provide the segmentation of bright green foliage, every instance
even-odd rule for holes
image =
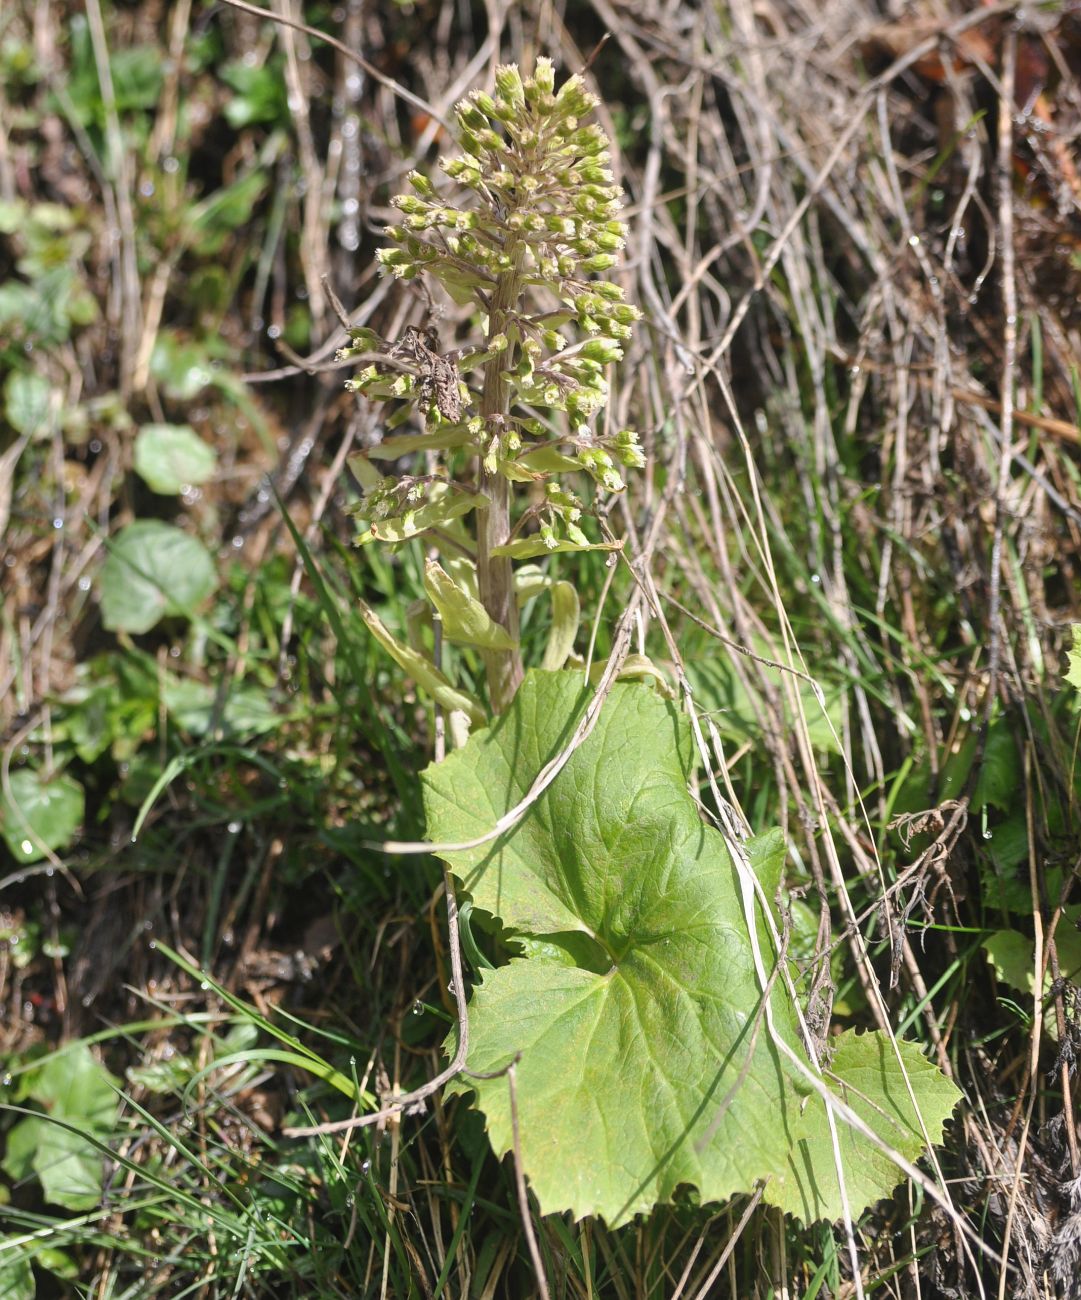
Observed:
[[[37,345],[62,344],[74,330],[97,319],[99,307],[78,264],[93,242],[90,232],[78,229],[75,215],[70,208],[52,203],[27,204],[17,200],[0,202],[0,235],[8,235],[18,277],[8,274],[0,284],[0,329],[8,342],[32,341]]]
[[[76,1211],[93,1209],[101,1204],[103,1158],[93,1139],[105,1144],[113,1132],[118,1111],[117,1083],[85,1044],[77,1043],[22,1077],[4,1100],[37,1103],[45,1115],[24,1117],[8,1132],[2,1167],[5,1174],[15,1182],[34,1174],[40,1179],[45,1201]]]
[[[598,102],[575,75],[555,91],[552,63],[541,57],[534,76],[523,79],[516,66],[497,69],[495,95],[477,91],[456,107],[460,155],[442,160],[442,170],[461,188],[452,196],[441,195],[427,178],[414,171],[409,178],[414,192],[394,199],[402,221],[386,231],[393,245],[378,255],[385,269],[402,279],[430,273],[459,302],[472,304],[486,317],[496,305],[509,314],[504,328],[480,349],[452,360],[442,391],[414,352],[400,345],[389,350],[412,364],[385,365],[372,355],[391,346],[368,330],[358,330],[342,356],[363,355],[368,363],[348,385],[371,397],[402,400],[408,405],[392,422],[397,425],[418,404],[430,431],[409,443],[409,450],[452,451],[466,446],[481,457],[486,472],[524,483],[545,482],[537,540],[542,554],[566,539],[582,548],[590,544],[580,525],[583,501],[552,476],[566,470],[585,471],[603,492],[623,490],[620,468],[645,464],[634,432],[598,433],[593,422],[608,398],[604,367],[621,359],[639,310],[624,302],[621,286],[595,277],[613,268],[625,239],[620,192],[611,172],[607,138],[599,125],[582,123]],[[387,536],[386,521],[416,510],[433,485],[430,476],[383,479],[370,485],[361,512],[373,524],[369,537]],[[490,419],[459,376],[499,358],[499,383],[506,386],[509,412]]]
[[[11,772],[9,793],[0,794],[0,833],[14,858],[23,865],[43,859],[46,850],[62,850],[70,844],[84,816],[84,792],[82,786],[70,776],[58,775],[48,781],[29,767]]]
[[[824,1107],[770,1038],[747,927],[743,883],[721,835],[704,824],[686,786],[693,766],[689,725],[674,707],[639,685],[616,685],[593,731],[518,826],[493,844],[443,855],[477,906],[499,918],[512,942],[520,936],[526,955],[486,975],[470,1003],[470,1071],[497,1072],[521,1053],[517,1089],[522,1160],[543,1211],[601,1215],[614,1225],[673,1197],[680,1184],[694,1185],[704,1201],[721,1201],[766,1179],[766,1199],[807,1220],[838,1217],[841,1210]],[[567,744],[589,698],[577,673],[531,673],[506,715],[424,776],[429,836],[438,841],[463,841],[482,834],[526,793],[536,773]],[[833,1065],[859,1092],[831,1082],[883,1139],[910,1159],[922,1152],[924,1140],[888,1040],[870,1035],[841,1041]],[[856,1211],[889,1192],[901,1178],[895,1166],[853,1131],[842,1136],[849,1200]],[[958,1092],[908,1045],[904,1059],[930,1136],[936,1141]],[[464,1077],[457,1086],[477,1093],[497,1153],[512,1147],[507,1079]],[[745,846],[751,866],[769,899],[779,886],[785,846],[775,831]],[[770,999],[776,1032],[804,1058],[785,984],[776,981]],[[756,930],[767,967],[774,963],[764,916],[756,913]]]
[[[695,656],[687,655],[686,668],[700,709],[710,714],[720,734],[741,744],[749,740],[760,741],[762,733],[761,722],[765,701],[760,697],[755,683],[737,673],[729,659],[708,650]],[[841,753],[840,736],[843,732],[844,685],[820,675],[818,683],[822,690],[821,704],[813,683],[801,677],[793,680],[814,749],[832,753]],[[792,726],[798,725],[795,710],[787,699],[783,687],[784,671],[759,664],[759,681],[767,680],[774,684],[775,697],[784,703]],[[750,648],[769,660],[769,647],[762,641],[753,639]]]
[[[217,588],[217,575],[213,559],[201,542],[175,526],[153,520],[139,520],[127,526],[111,542],[108,556],[100,575],[102,620],[108,630],[145,633],[166,616],[192,617],[200,604]]]

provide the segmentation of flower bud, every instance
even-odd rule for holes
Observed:
[[[545,217],[546,228],[553,233],[571,237],[576,234],[576,223],[569,218],[554,214],[550,214]]]
[[[595,161],[580,164],[579,171],[584,181],[592,185],[604,186],[611,188],[613,184],[613,174],[607,167],[601,166]],[[618,197],[618,192],[608,195],[608,197]]]
[[[409,254],[403,250],[392,248],[387,248],[377,251],[377,259],[383,267],[390,270],[396,275],[401,275],[403,271],[411,262]]]
[[[505,65],[496,68],[495,78],[497,90],[500,96],[510,104],[519,105],[524,103],[524,89],[519,71],[516,65]]]
[[[542,56],[537,59],[533,82],[536,87],[542,94],[551,95],[554,90],[554,66],[550,58]]]
[[[434,197],[435,193],[434,187],[429,179],[417,171],[413,170],[407,174],[407,180],[417,193],[426,197]]]
[[[462,101],[456,107],[455,112],[456,118],[462,129],[480,132],[488,129],[488,119],[476,106],[468,101]]]
[[[615,343],[607,339],[590,339],[583,345],[580,354],[584,359],[605,364],[621,360],[624,354],[622,349]]]
[[[561,112],[579,117],[584,116],[595,108],[599,102],[595,96],[584,87],[581,77],[576,74],[563,83],[556,97],[556,103]]]

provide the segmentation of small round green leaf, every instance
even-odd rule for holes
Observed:
[[[100,597],[103,622],[107,629],[138,634],[147,632],[165,616],[191,617],[196,608],[216,589],[218,581],[213,558],[201,542],[174,526],[157,521],[144,520],[131,523],[113,539],[100,578]]]
[[[4,387],[6,420],[18,433],[32,436],[46,433],[48,428],[51,388],[47,380],[40,375],[15,371],[9,375]]]
[[[84,793],[80,784],[65,774],[47,781],[31,768],[23,768],[11,773],[10,792],[0,797],[0,811],[3,839],[18,862],[26,864],[38,861],[46,856],[46,849],[54,851],[68,847],[84,815]]]
[[[177,495],[186,487],[204,483],[212,477],[216,468],[216,455],[213,449],[207,444],[188,425],[150,424],[142,427],[136,438],[134,448],[134,468],[153,491],[165,495]]]

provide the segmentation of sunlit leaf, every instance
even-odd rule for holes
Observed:
[[[527,955],[486,974],[471,999],[469,1070],[456,1089],[475,1092],[497,1154],[517,1145],[542,1213],[597,1214],[616,1226],[693,1184],[705,1201],[721,1201],[764,1180],[766,1199],[807,1219],[838,1217],[842,1205],[831,1171],[806,1168],[806,1153],[821,1146],[825,1112],[821,1104],[808,1106],[809,1086],[801,1070],[779,1052],[762,1016],[762,988],[749,939],[745,883],[720,833],[705,825],[688,790],[693,750],[688,723],[670,703],[637,685],[614,686],[594,729],[513,831],[477,848],[443,855],[476,905],[499,919],[513,938],[534,940]],[[430,839],[461,842],[481,835],[525,795],[538,771],[567,745],[590,697],[577,672],[528,674],[508,711],[423,777]],[[886,1046],[862,1039],[850,1062],[871,1127],[909,1159],[924,1149],[918,1120],[906,1108]],[[869,1158],[867,1142],[853,1133],[845,1143],[847,1182],[860,1209],[891,1190],[901,1177],[893,1163]],[[958,1092],[911,1048],[904,1049],[931,1140],[936,1140]],[[769,899],[779,884],[786,847],[775,831],[746,846],[751,866]],[[805,1060],[791,1007],[779,980],[770,994],[774,1031],[797,1057]],[[517,1134],[512,1129],[506,1066],[517,1059]],[[751,904],[765,962],[775,960],[762,913]]]
[[[501,625],[492,620],[482,603],[461,588],[436,561],[428,561],[425,567],[424,580],[426,589],[442,620],[444,636],[452,642],[493,650],[512,650],[518,644]]]
[[[487,716],[479,701],[467,692],[456,687],[419,651],[404,644],[393,635],[374,611],[365,602],[359,601],[361,617],[377,641],[408,675],[445,709],[461,711],[468,716],[472,725],[482,725]]]
[[[47,780],[31,768],[23,767],[10,774],[10,791],[0,796],[0,830],[11,853],[21,863],[33,863],[46,856],[46,851],[63,850],[70,846],[76,831],[83,820],[85,800],[82,786],[73,778],[65,774]]]
[[[577,592],[571,582],[557,581],[551,585],[552,623],[541,667],[547,670],[557,670],[564,666],[573,649],[580,622],[580,604]]]
[[[371,522],[368,531],[357,538],[357,544],[362,545],[374,540],[386,543],[400,542],[421,534],[431,528],[443,526],[488,503],[488,498],[482,494],[459,491],[446,491],[408,511],[402,515]]]

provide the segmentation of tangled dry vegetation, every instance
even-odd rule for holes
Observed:
[[[128,705],[102,752],[70,759],[87,795],[81,839],[39,865],[3,871],[0,922],[27,957],[0,946],[1,1050],[10,1055],[133,1020],[219,1010],[221,1003],[145,944],[150,929],[246,1000],[346,1034],[373,1089],[405,1088],[438,1069],[439,1024],[419,1038],[410,1013],[447,983],[430,877],[389,874],[364,843],[404,824],[394,783],[394,735],[427,734],[424,708],[396,704],[386,741],[365,697],[396,698],[374,659],[344,662],[273,495],[323,562],[344,574],[348,453],[379,437],[378,414],[343,391],[335,301],[390,340],[434,320],[446,349],[471,336],[457,308],[377,277],[373,254],[405,173],[440,153],[449,108],[502,60],[548,53],[568,72],[587,68],[630,202],[625,285],[646,316],[617,384],[612,423],[640,428],[650,468],[607,515],[636,565],[595,579],[593,602],[643,590],[639,643],[692,688],[716,753],[715,781],[750,826],[779,821],[793,846],[793,943],[816,972],[815,1016],[917,1033],[966,1095],[939,1161],[958,1219],[901,1193],[857,1232],[864,1283],[894,1295],[1081,1297],[1081,1154],[1077,1130],[1077,700],[1061,683],[1070,625],[1081,619],[1081,5],[638,3],[341,5],[332,11],[276,0],[278,18],[315,22],[338,46],[244,6],[88,3],[14,6],[0,14],[0,364],[48,381],[47,433],[7,402],[0,465],[4,553],[0,667],[4,783],[25,759],[45,769],[72,754],[75,705],[96,680]],[[456,1232],[458,1203],[432,1189],[469,1182],[452,1112],[374,1153],[382,1200],[355,1293],[386,1295],[392,1231],[404,1279],[428,1295],[445,1265],[459,1294],[524,1295],[535,1285],[513,1215],[485,1211],[491,1235]],[[740,1242],[734,1210],[656,1219],[617,1236],[598,1226],[541,1225],[552,1292],[589,1295],[569,1241],[602,1262],[611,1296],[803,1293],[815,1269],[773,1221]],[[110,535],[154,511],[204,538],[224,577],[210,631],[115,637],[101,626],[96,585]],[[190,424],[218,453],[214,478],[162,503],[131,472],[136,427]],[[276,1131],[296,1082],[268,1067],[223,1102],[200,1082],[201,1113],[225,1146]],[[177,1294],[191,1261],[121,1265],[99,1243],[80,1259],[85,1282],[125,1273]],[[111,1045],[113,1069],[201,1049],[188,1022]],[[273,701],[272,721],[230,738],[220,711],[234,685]],[[212,688],[201,731],[154,686],[171,678]],[[132,844],[136,809],[170,760],[197,751]],[[987,936],[1022,945],[1020,975]],[[852,1294],[841,1262],[816,1286]],[[136,1170],[148,1151],[130,1130],[123,1146]],[[223,1295],[210,1251],[203,1293]],[[141,1105],[159,1104],[137,1076],[127,1084]],[[387,597],[379,567],[355,581]],[[962,1239],[962,1218],[988,1247],[982,1255]]]

